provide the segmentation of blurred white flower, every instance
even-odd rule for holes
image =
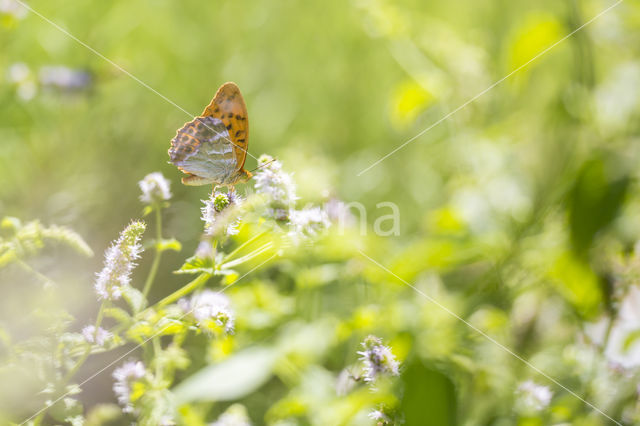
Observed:
[[[349,209],[346,203],[336,198],[330,198],[324,205],[323,207],[330,221],[338,224],[341,228],[348,227],[355,225],[356,219]]]
[[[37,87],[35,83],[31,81],[27,81],[20,83],[17,87],[17,93],[19,97],[23,100],[27,101],[32,99],[36,96],[37,92]]]
[[[34,78],[30,69],[26,64],[20,62],[10,65],[7,71],[7,80],[15,86],[18,97],[25,101],[33,99],[37,93],[37,86],[34,80]]]
[[[85,339],[88,343],[94,343],[98,345],[98,346],[102,346],[112,337],[112,333],[100,327],[96,331],[96,327],[93,325],[87,325],[82,330],[82,334]]]
[[[631,286],[619,304],[618,315],[615,319],[610,331],[608,341],[606,342],[605,355],[610,363],[617,364],[626,369],[633,368],[640,366],[640,340],[637,339],[629,341],[629,337],[634,335],[640,328],[640,287]],[[587,334],[592,340],[598,344],[603,344],[603,342],[610,319],[604,316],[599,322],[591,324],[587,329]]]
[[[640,89],[640,62],[628,62],[616,67],[607,78],[597,89],[595,93],[596,120],[602,129],[608,132],[619,130],[629,125],[631,117],[638,109],[640,105],[640,98],[636,95]]]
[[[10,83],[19,83],[24,81],[28,79],[31,75],[31,70],[25,63],[19,62],[10,65],[7,71],[7,78]]]
[[[289,217],[289,224],[291,228],[289,235],[296,241],[302,238],[316,236],[330,226],[329,218],[326,212],[320,207],[308,207],[301,210],[291,210]]]
[[[168,200],[170,199],[172,195],[170,191],[170,182],[159,172],[154,172],[145,176],[138,184],[142,192],[140,199],[144,204],[152,204]]]
[[[255,175],[255,188],[258,193],[264,194],[270,199],[270,214],[277,220],[286,220],[289,216],[289,211],[294,208],[297,199],[295,182],[290,174],[283,171],[281,162],[265,154],[263,154],[258,161],[260,168]]]
[[[357,352],[360,356],[360,360],[364,363],[364,369],[363,378],[368,383],[373,383],[380,375],[387,374],[395,376],[399,375],[399,363],[395,358],[389,347],[382,344],[382,340],[376,336],[370,335],[361,343],[365,350]]]
[[[0,0],[0,14],[6,14],[11,16],[17,19],[22,19],[27,16],[28,10],[15,0]]]
[[[372,410],[368,415],[369,418],[375,421],[377,425],[385,425],[390,423],[390,419],[383,411],[376,409],[377,410]]]
[[[215,292],[211,290],[206,290],[193,295],[189,300],[185,299],[179,300],[178,304],[184,313],[192,315],[198,322],[202,322],[210,320],[214,321],[228,333],[233,333],[235,324],[235,315],[232,309],[229,298],[219,292]]]
[[[127,361],[122,366],[115,369],[112,375],[115,380],[113,387],[114,392],[117,398],[119,404],[123,407],[122,412],[129,413],[133,412],[132,402],[130,398],[131,394],[131,390],[133,382],[137,381],[145,376],[146,372],[144,365],[141,361]]]
[[[538,411],[548,407],[553,395],[550,389],[545,386],[536,384],[534,381],[529,380],[520,384],[517,389],[517,392],[520,398],[520,402],[523,404],[524,408]]]
[[[138,221],[134,221],[121,232],[120,237],[105,251],[105,266],[97,275],[97,279],[94,287],[100,299],[116,300],[120,298],[122,294],[122,287],[130,285],[130,276],[135,266],[134,260],[138,259],[143,248],[139,243],[141,236],[145,229],[145,223]]]

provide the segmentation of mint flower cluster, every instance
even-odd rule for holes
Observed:
[[[199,323],[203,325],[208,321],[212,321],[219,326],[223,328],[226,333],[231,334],[234,332],[235,320],[235,315],[231,308],[231,303],[228,297],[219,292],[215,292],[211,290],[203,290],[202,292],[195,294],[189,299],[182,299],[177,303],[184,313],[192,316]]]
[[[127,361],[122,366],[115,369],[112,375],[115,380],[113,387],[114,392],[117,398],[119,404],[123,407],[122,411],[126,413],[131,413],[134,411],[131,399],[133,383],[143,378],[146,374],[146,370],[144,364],[140,361]]]
[[[362,343],[364,350],[357,352],[360,356],[360,360],[364,363],[364,369],[363,378],[365,382],[372,384],[382,375],[398,376],[399,372],[399,363],[391,351],[390,347],[383,345],[382,340],[374,335],[369,335]]]
[[[95,290],[99,298],[103,300],[117,300],[122,296],[123,288],[129,286],[131,280],[130,276],[136,265],[134,261],[138,259],[142,250],[140,239],[145,230],[145,224],[140,221],[134,221],[122,231],[119,238],[109,247],[105,253],[105,258],[104,267],[97,275],[97,279],[95,283]]]
[[[298,198],[296,194],[296,186],[291,174],[283,171],[281,162],[268,155],[262,154],[258,160],[259,170],[255,175],[255,188],[258,193],[264,194],[268,197],[269,203],[269,212],[271,216],[280,221],[286,221],[289,219],[291,210],[295,209],[295,203]]]
[[[205,234],[209,236],[223,235],[224,236],[234,235],[238,233],[239,217],[232,217],[231,207],[236,207],[241,205],[243,201],[242,197],[237,194],[235,190],[231,190],[227,193],[217,191],[211,194],[209,200],[202,200],[205,206],[201,208],[201,218],[205,224]]]
[[[550,404],[553,394],[551,390],[547,387],[536,383],[531,380],[520,383],[517,389],[517,393],[519,397],[519,403],[525,410],[538,411],[542,410]]]
[[[170,182],[159,172],[154,172],[145,176],[142,180],[138,182],[139,187],[142,193],[140,200],[144,203],[149,205],[169,200],[172,195],[170,191]]]
[[[95,344],[99,346],[104,346],[107,341],[113,337],[113,334],[107,330],[106,330],[101,327],[97,327],[97,329],[95,325],[88,325],[83,328],[81,332],[86,342],[91,344]]]
[[[262,155],[257,162],[261,167],[255,176],[255,188],[257,193],[265,195],[269,204],[267,214],[277,221],[286,223],[289,227],[289,236],[294,243],[298,243],[305,238],[317,236],[331,225],[327,212],[322,207],[306,207],[300,210],[296,209],[297,194],[295,184],[291,175],[283,170],[281,162],[268,155]]]

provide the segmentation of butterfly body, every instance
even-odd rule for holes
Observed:
[[[184,185],[198,185],[213,184],[219,186],[232,186],[251,178],[251,173],[244,169],[248,143],[248,120],[246,107],[238,87],[233,83],[225,83],[218,91],[201,116],[187,123],[177,131],[176,136],[172,139],[169,153],[171,162],[188,175],[182,179]]]

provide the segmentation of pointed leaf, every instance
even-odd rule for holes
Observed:
[[[244,350],[229,358],[219,364],[208,366],[185,380],[175,388],[173,392],[179,405],[190,401],[227,401],[239,399],[253,392],[265,383],[272,375],[273,368],[277,357],[277,351],[269,347],[253,347]]]

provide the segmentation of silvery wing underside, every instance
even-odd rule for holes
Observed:
[[[228,131],[220,119],[212,117],[199,117],[187,123],[180,129],[172,140],[169,152],[171,162],[182,171],[196,176],[202,179],[201,184],[213,183],[220,184],[227,184],[234,180],[238,166]]]

